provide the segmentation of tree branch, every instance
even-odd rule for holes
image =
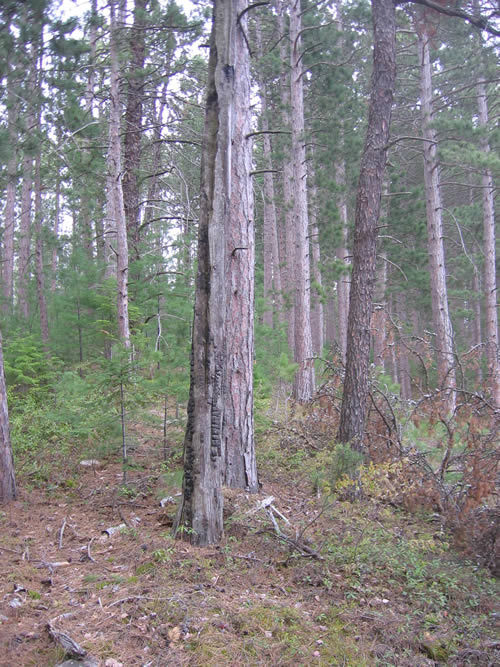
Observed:
[[[463,19],[480,30],[483,30],[494,36],[500,36],[500,31],[490,25],[489,20],[483,16],[473,16],[459,9],[445,6],[431,0],[396,0],[396,5],[409,4],[407,3],[418,4],[434,10],[439,13],[449,16]]]

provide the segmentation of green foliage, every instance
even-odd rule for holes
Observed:
[[[43,400],[50,391],[56,376],[56,371],[60,364],[58,360],[45,352],[40,341],[33,336],[10,339],[6,342],[4,352],[4,367],[7,386],[16,403],[29,395],[39,401]]]
[[[363,461],[363,455],[359,452],[353,449],[347,444],[336,444],[333,450],[331,466],[331,479],[334,488],[340,480],[346,477],[353,479]]]

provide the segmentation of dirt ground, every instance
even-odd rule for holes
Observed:
[[[500,665],[500,643],[493,585],[478,594],[475,606],[467,607],[467,593],[457,593],[454,599],[435,608],[423,593],[421,615],[404,588],[410,577],[385,579],[383,561],[377,569],[363,565],[364,553],[353,525],[377,526],[384,542],[401,540],[401,533],[416,535],[423,530],[416,520],[393,517],[376,504],[364,507],[362,516],[353,516],[348,506],[337,502],[327,506],[305,486],[271,468],[261,473],[263,488],[258,497],[229,491],[226,498],[226,536],[221,546],[201,549],[169,536],[179,492],[178,475],[162,476],[157,463],[129,472],[129,487],[123,489],[121,463],[109,459],[102,466],[80,466],[65,482],[38,489],[21,484],[18,499],[0,510],[0,666],[51,666],[63,663],[81,650],[81,664],[115,667],[185,665],[406,665],[414,667],[441,664]],[[462,617],[474,613],[474,636],[465,636]],[[350,561],[339,564],[340,544],[352,544]],[[155,459],[144,445],[141,460]]]

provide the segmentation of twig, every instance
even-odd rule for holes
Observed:
[[[59,549],[60,551],[63,547],[63,540],[64,532],[66,524],[66,517],[64,517],[59,533]]]
[[[91,547],[93,542],[95,538],[93,536],[87,545],[87,555],[89,560],[95,563],[98,562],[92,557],[91,552]]]

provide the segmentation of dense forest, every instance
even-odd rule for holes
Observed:
[[[177,2],[169,0],[3,0],[0,11],[0,498],[7,504],[23,489],[63,488],[71,477],[120,458],[119,494],[135,498],[145,443],[150,439],[149,464],[178,482],[172,533],[197,546],[220,544],[225,538],[225,499],[229,489],[259,495],[270,460],[288,461],[289,485],[306,470],[320,499],[345,495],[352,503],[375,493],[404,508],[434,511],[467,552],[498,573],[498,492],[500,389],[496,183],[500,174],[498,70],[500,15],[494,0],[319,0]],[[288,542],[302,556],[323,559],[320,549],[307,547],[299,530]],[[267,510],[280,540],[279,512]]]

